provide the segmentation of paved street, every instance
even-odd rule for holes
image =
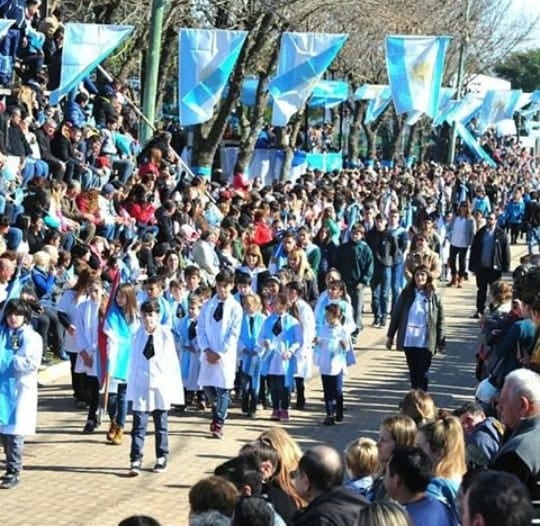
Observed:
[[[127,478],[129,435],[121,446],[109,446],[105,441],[106,424],[93,435],[81,434],[85,421],[85,413],[74,409],[68,387],[68,378],[64,376],[40,389],[39,425],[38,434],[27,442],[25,453],[25,468],[21,485],[14,490],[0,492],[0,523],[4,526],[62,526],[66,525],[113,526],[126,516],[136,513],[152,514],[166,526],[187,524],[188,505],[187,496],[190,486],[200,478],[211,473],[216,465],[234,455],[242,444],[255,438],[262,430],[271,425],[268,412],[262,410],[256,420],[242,418],[238,408],[233,409],[222,441],[210,438],[208,432],[208,415],[190,413],[170,418],[171,455],[168,472],[154,475],[150,470],[155,460],[152,435],[146,445],[145,470],[138,478]],[[346,422],[332,427],[322,427],[323,412],[322,391],[319,378],[313,378],[309,384],[308,408],[304,411],[292,411],[292,419],[285,427],[305,447],[316,441],[325,441],[342,449],[348,441],[363,435],[375,437],[381,419],[395,411],[408,386],[404,356],[397,351],[386,351],[383,346],[385,330],[367,328],[362,334],[358,355],[358,363],[350,369],[346,385]],[[443,289],[447,320],[447,354],[434,359],[430,391],[440,406],[453,407],[472,396],[474,381],[474,344],[476,337],[476,320],[469,318],[474,313],[474,278],[461,289]],[[371,315],[365,314],[366,326],[371,323]]]

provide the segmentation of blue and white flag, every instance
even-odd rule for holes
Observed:
[[[51,104],[58,104],[61,98],[73,89],[117,48],[133,31],[133,26],[96,24],[68,23],[65,26],[64,40],[62,56],[60,84],[58,88],[50,93],[49,99]]]
[[[315,87],[310,98],[308,103],[309,107],[317,107],[332,108],[349,99],[349,86],[347,82],[339,81],[321,80]]]
[[[375,98],[379,94],[381,90],[389,86],[384,85],[371,84],[365,84],[355,90],[354,95],[354,100],[371,100]]]
[[[477,126],[480,133],[482,134],[491,126],[497,124],[500,120],[512,119],[514,113],[517,109],[522,94],[522,90],[487,90],[478,118]]]
[[[15,22],[15,20],[5,19],[0,19],[0,39],[4,38],[7,34],[10,28]]]
[[[190,29],[181,28],[179,38],[179,116],[180,124],[186,126],[204,123],[212,118],[215,106],[221,98],[230,76],[234,69],[248,33],[246,31]]]
[[[467,128],[460,122],[456,120],[455,125],[456,131],[459,136],[463,142],[470,150],[474,154],[476,158],[483,161],[491,167],[496,167],[497,165],[489,155],[482,147],[479,143],[473,136]]]
[[[364,121],[365,124],[368,124],[377,119],[386,109],[392,100],[392,96],[391,87],[387,86],[378,86],[380,88],[374,98],[370,99],[366,111],[366,115]]]
[[[0,329],[0,426],[10,426],[15,424],[17,395],[15,372],[13,365],[14,353],[12,349],[8,348],[7,329],[4,325]]]
[[[432,126],[435,127],[441,125],[444,121],[448,112],[453,108],[456,101],[453,101],[452,98],[455,94],[456,90],[453,88],[442,88],[441,90],[438,109],[437,114],[433,121]]]
[[[416,111],[424,113],[430,117],[435,119],[438,110],[446,49],[450,41],[450,37],[402,36],[390,36],[385,39],[387,69],[395,108],[398,114]]]
[[[451,106],[444,118],[448,124],[452,125],[455,122],[459,122],[464,125],[468,124],[473,117],[478,113],[483,103],[483,99],[479,96],[470,92],[461,100],[451,105]]]
[[[347,39],[347,35],[342,34],[296,33],[285,32],[282,36],[277,69],[277,76],[269,83],[269,91],[273,98],[272,126],[286,126],[292,116],[303,107],[322,76],[339,52]]]
[[[252,107],[255,106],[257,89],[259,84],[259,78],[247,78],[243,80],[242,84],[240,100],[244,106]]]

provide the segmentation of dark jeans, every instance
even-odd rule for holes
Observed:
[[[333,416],[336,401],[342,396],[343,388],[343,373],[339,373],[338,375],[321,375],[321,378],[323,386],[324,398],[326,410],[328,416]]]
[[[468,247],[458,247],[450,245],[449,259],[448,263],[451,271],[452,278],[453,278],[459,275],[459,277],[463,278],[467,275],[466,268],[466,258],[468,250]],[[456,265],[456,258],[459,265],[459,273],[456,266]]]
[[[285,375],[268,375],[268,381],[271,394],[272,402],[272,406],[273,410],[288,410],[290,405],[290,389],[285,386]]]
[[[4,449],[6,460],[6,469],[7,473],[19,473],[22,469],[22,458],[24,443],[24,436],[20,435],[1,434],[1,443]]]
[[[347,285],[347,292],[351,299],[351,303],[353,311],[354,320],[358,330],[360,332],[363,328],[362,316],[363,304],[364,288],[359,289],[354,285]]]
[[[75,369],[78,353],[68,353],[70,360],[71,377],[72,383],[73,395],[76,400],[86,402],[87,400],[87,395],[85,385],[85,374],[81,373],[76,373]]]
[[[391,272],[391,289],[392,295],[391,306],[393,310],[395,304],[403,288],[404,282],[404,262],[393,265]]]
[[[522,230],[522,224],[520,223],[512,223],[509,225],[510,231],[511,244],[515,244],[517,243],[517,239]]]
[[[133,419],[131,435],[132,440],[131,443],[130,458],[131,462],[143,459],[144,445],[149,417],[151,414],[154,422],[155,440],[155,449],[156,459],[168,455],[169,451],[168,440],[168,412],[163,410],[155,410],[151,412],[133,411]]]
[[[127,401],[126,397],[127,385],[126,383],[121,383],[117,385],[117,393],[109,393],[107,407],[109,417],[111,421],[115,422],[118,426],[124,428],[127,414]]]
[[[415,347],[405,347],[404,350],[406,357],[410,377],[411,387],[413,389],[421,389],[427,393],[428,388],[428,372],[432,359],[432,354],[428,349]]]
[[[242,372],[241,375],[242,408],[247,412],[255,412],[258,400],[259,394],[259,390],[253,389],[253,377],[247,374]]]
[[[482,313],[484,312],[486,304],[487,292],[488,286],[502,277],[502,271],[493,269],[481,267],[476,272],[477,293],[476,304],[477,312]]]
[[[388,267],[376,266],[371,283],[372,293],[372,310],[375,321],[385,322],[389,311],[390,297],[391,279],[392,267]]]
[[[223,425],[227,417],[230,399],[230,390],[211,386],[204,386],[204,391],[208,400],[212,408],[212,416],[213,422],[218,424]]]

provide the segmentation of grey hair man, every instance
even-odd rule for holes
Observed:
[[[540,455],[538,455],[538,448],[540,432],[540,374],[527,369],[518,369],[507,375],[499,399],[499,408],[501,420],[511,431],[511,435],[496,455],[491,465],[492,469],[513,474],[525,484],[533,501],[540,501]]]

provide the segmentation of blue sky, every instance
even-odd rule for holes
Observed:
[[[540,0],[511,0],[512,8],[516,15],[525,14],[530,15],[531,18],[540,16]],[[526,47],[540,48],[540,20],[539,22],[525,44]]]

